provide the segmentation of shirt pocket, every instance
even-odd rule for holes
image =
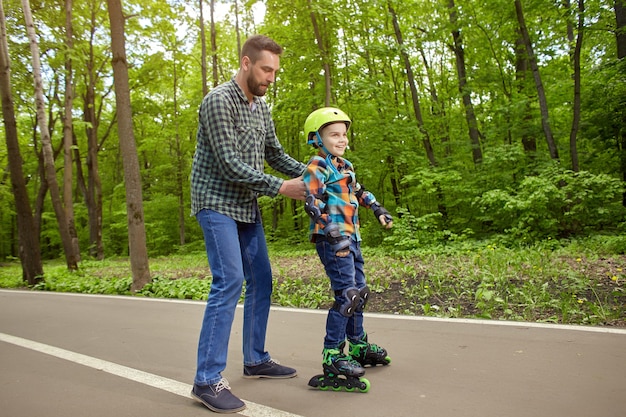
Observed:
[[[237,126],[236,129],[238,142],[238,146],[243,162],[258,170],[262,170],[264,163],[265,140],[266,130],[265,128],[254,126]]]

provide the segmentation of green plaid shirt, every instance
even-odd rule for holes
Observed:
[[[285,153],[276,135],[274,125],[268,105],[259,97],[255,97],[251,106],[242,90],[233,78],[228,82],[216,87],[204,98],[199,111],[199,123],[196,148],[193,159],[191,175],[191,211],[193,216],[203,209],[214,210],[241,222],[252,223],[256,217],[256,199],[258,195],[276,196],[284,180],[264,173],[264,161],[268,162],[269,166],[290,177],[297,177],[303,173],[305,166]]]

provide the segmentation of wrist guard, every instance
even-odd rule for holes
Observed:
[[[380,216],[383,215],[385,216],[385,221],[386,223],[390,223],[394,219],[386,209],[376,202],[375,202],[370,206],[373,211],[376,218],[379,219]]]

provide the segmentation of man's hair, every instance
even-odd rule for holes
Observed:
[[[280,56],[284,49],[272,39],[263,35],[253,35],[244,42],[241,53],[241,57],[248,56],[253,64],[259,59],[262,51],[268,51]]]

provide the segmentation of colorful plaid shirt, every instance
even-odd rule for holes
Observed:
[[[250,223],[255,221],[257,195],[276,197],[284,179],[264,173],[264,161],[268,162],[269,166],[290,177],[296,177],[302,174],[305,166],[285,153],[277,138],[274,125],[268,105],[259,97],[255,97],[251,106],[243,91],[233,78],[228,82],[216,87],[204,98],[199,111],[199,123],[196,148],[193,159],[191,175],[191,213],[195,216],[201,209],[210,209],[226,215],[237,221]]]
[[[324,235],[324,227],[330,222],[338,223],[341,235],[350,236],[356,241],[360,241],[358,210],[359,205],[368,208],[377,201],[371,192],[367,191],[357,182],[352,164],[346,159],[335,157],[337,165],[333,164],[331,159],[321,153],[312,158],[307,165],[303,178],[307,188],[307,192],[315,197],[315,204],[322,214],[317,222],[311,219],[310,228],[310,237],[312,241],[315,235]]]

